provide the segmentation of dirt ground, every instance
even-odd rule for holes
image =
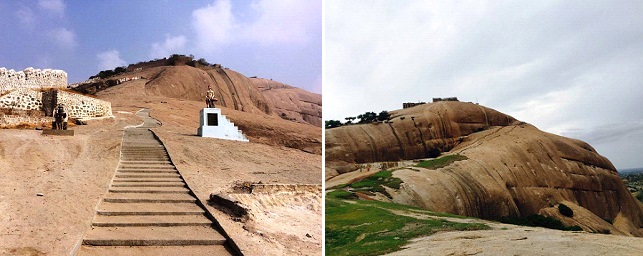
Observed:
[[[640,255],[643,250],[643,238],[587,233],[582,231],[578,232],[562,231],[542,228],[518,226],[485,221],[479,221],[485,223],[494,229],[490,230],[449,232],[441,232],[430,236],[415,239],[401,250],[387,255],[391,256],[414,255],[544,255],[597,255]],[[450,221],[464,221],[460,219],[446,218]]]
[[[98,121],[91,121],[90,125],[74,127],[75,133],[74,137],[54,136],[43,136],[38,130],[0,130],[0,214],[0,255],[68,255],[80,240],[91,223],[97,204],[107,190],[118,163],[121,139],[124,126],[138,124],[139,120],[133,115],[116,113],[115,118]]]
[[[250,208],[249,219],[244,222],[235,221],[237,218],[220,211],[208,202],[210,194],[231,193],[234,185],[242,183],[287,184],[321,184],[322,178],[321,163],[321,129],[315,126],[287,121],[273,116],[259,115],[222,108],[222,113],[241,128],[246,136],[250,139],[249,143],[197,137],[196,132],[199,125],[199,112],[204,106],[203,102],[184,100],[147,95],[143,94],[144,81],[135,81],[100,92],[98,96],[111,102],[114,109],[133,110],[139,108],[151,108],[151,116],[161,121],[163,125],[153,130],[165,145],[172,160],[190,187],[204,203],[240,248],[247,255],[321,255],[322,224],[321,194],[299,193],[290,194],[280,200],[265,200],[260,196],[250,198],[255,202],[254,207]]]
[[[81,240],[95,213],[97,205],[107,190],[119,160],[120,144],[124,127],[142,123],[133,113],[143,108],[150,108],[152,116],[160,120],[163,126],[154,130],[166,146],[171,158],[199,199],[207,205],[210,193],[229,193],[234,184],[239,182],[301,184],[321,184],[321,129],[312,125],[290,122],[277,117],[255,115],[223,108],[223,112],[242,127],[251,142],[245,143],[198,137],[196,133],[199,123],[198,114],[204,103],[146,95],[142,88],[145,82],[131,82],[101,92],[98,97],[112,102],[114,118],[90,121],[88,125],[74,127],[74,137],[53,137],[40,135],[41,131],[31,130],[0,130],[0,255],[68,255]],[[208,208],[243,252],[247,255],[321,255],[321,195],[297,194],[292,196],[293,203],[285,200],[280,204],[257,197],[255,208],[251,210],[247,222],[239,222],[233,217],[209,205]]]

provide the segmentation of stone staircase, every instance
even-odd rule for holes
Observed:
[[[148,111],[144,110],[136,114],[144,119],[144,124],[138,127],[126,129],[123,137],[120,162],[108,191],[98,206],[91,228],[87,231],[80,247],[77,251],[77,255],[231,255],[230,243],[219,231],[219,226],[213,222],[213,217],[206,212],[171,161],[164,146],[148,128],[161,126],[156,120],[151,118]]]

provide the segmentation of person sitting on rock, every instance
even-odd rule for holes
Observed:
[[[219,100],[214,96],[214,91],[213,91],[211,86],[208,86],[208,90],[206,94],[206,102],[207,108],[215,108],[215,104],[214,103]]]

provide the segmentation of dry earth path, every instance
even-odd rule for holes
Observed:
[[[161,123],[149,116],[149,110],[141,110],[136,114],[145,121],[141,126],[126,128],[123,137],[120,162],[108,191],[100,203],[90,229],[89,228],[76,255],[231,255],[234,250],[229,247],[235,247],[226,237],[218,223],[205,209],[171,161],[164,146],[149,128],[159,127]]]

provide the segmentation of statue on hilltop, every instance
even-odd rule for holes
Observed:
[[[213,91],[211,86],[208,86],[208,90],[206,93],[206,102],[207,108],[215,108],[215,102],[219,101],[218,100],[214,95],[214,91]]]

